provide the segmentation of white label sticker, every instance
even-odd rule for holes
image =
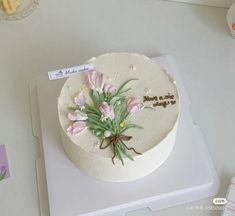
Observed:
[[[49,71],[48,74],[49,80],[54,80],[67,77],[77,74],[78,74],[82,72],[86,72],[94,70],[94,64],[83,64],[85,65],[81,65],[73,67],[61,69],[53,71]]]

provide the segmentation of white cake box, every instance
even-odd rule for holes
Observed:
[[[177,71],[176,65],[173,59],[166,55],[153,59],[171,74],[176,81],[178,86],[181,98],[181,114],[178,129],[176,143],[173,151],[167,161],[151,174],[143,178],[131,182],[119,183],[106,182],[89,177],[82,173],[68,158],[63,149],[60,138],[60,127],[57,115],[57,98],[61,88],[65,80],[49,81],[47,76],[45,76],[31,82],[30,87],[30,94],[32,110],[32,119],[34,136],[38,137],[41,148],[41,156],[37,161],[37,167],[39,198],[40,202],[41,216],[48,215],[47,189],[48,193],[49,207],[51,216],[94,216],[98,215],[111,216],[120,216],[130,211],[145,207],[156,210],[208,197],[213,196],[218,192],[219,182],[199,127],[193,123],[189,110],[190,101]]]

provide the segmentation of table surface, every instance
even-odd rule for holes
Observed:
[[[39,6],[31,16],[23,20],[14,22],[0,22],[0,37],[1,41],[0,62],[0,143],[6,144],[12,178],[0,182],[0,216],[7,216],[23,215],[28,216],[39,216],[39,209],[35,168],[35,160],[39,154],[39,147],[36,140],[32,134],[29,97],[29,81],[34,78],[50,70],[81,64],[91,57],[108,52],[137,52],[152,57],[162,54],[171,54],[176,60],[182,77],[192,102],[191,107],[192,115],[196,123],[200,125],[221,182],[221,189],[217,197],[224,197],[230,178],[235,175],[234,156],[235,147],[234,143],[235,135],[233,128],[235,104],[235,98],[233,94],[235,90],[235,40],[231,37],[226,24],[226,13],[228,9],[154,0],[121,1],[113,0],[79,0],[61,1],[53,0],[49,1],[41,1]],[[126,214],[130,216],[156,216],[169,216],[182,215],[203,216],[220,215],[220,211],[212,205],[212,199],[207,199],[155,212],[144,209]]]

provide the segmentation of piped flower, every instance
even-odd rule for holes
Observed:
[[[116,88],[113,86],[109,84],[105,83],[103,88],[103,92],[106,93],[113,95],[116,91]]]
[[[71,135],[78,135],[82,132],[87,128],[86,123],[85,121],[77,121],[75,122],[67,128],[67,132]]]
[[[0,173],[5,172],[7,168],[5,167],[7,166],[3,165],[0,170]]]
[[[144,105],[141,100],[134,97],[132,97],[128,99],[127,102],[127,109],[128,113],[132,114],[137,112],[143,109],[144,107]]]
[[[104,137],[108,138],[109,137],[112,135],[110,131],[108,130],[107,129],[104,133]]]
[[[113,120],[115,117],[114,111],[112,107],[107,104],[109,103],[105,102],[102,102],[99,108],[99,109],[102,114],[102,119],[105,120],[109,118],[109,119]]]
[[[100,93],[104,92],[103,91],[104,86],[105,82],[105,78],[103,74],[99,72],[95,71],[92,71],[94,72],[88,73],[85,77],[85,81],[88,87],[93,90],[98,91]]]
[[[74,113],[68,113],[67,117],[68,117],[69,120],[74,121],[84,121],[88,119],[87,115],[78,111],[77,109]]]
[[[83,93],[81,92],[77,95],[79,96],[74,97],[74,101],[75,105],[80,106],[78,107],[83,107],[85,105],[86,101],[86,99]]]

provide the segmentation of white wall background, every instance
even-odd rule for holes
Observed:
[[[194,3],[213,6],[225,7],[229,8],[235,0],[172,0],[174,1],[185,2],[190,3]]]

